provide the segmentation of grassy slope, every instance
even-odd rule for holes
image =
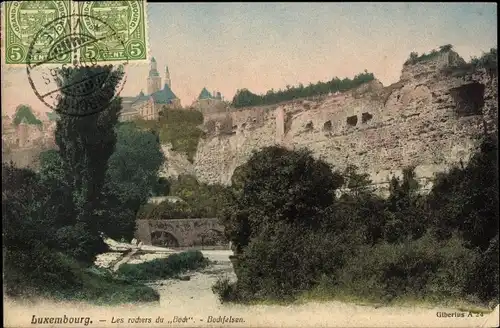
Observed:
[[[107,270],[94,267],[87,268],[71,258],[61,253],[57,254],[61,258],[63,265],[67,267],[74,276],[75,285],[69,288],[64,288],[52,285],[49,289],[45,286],[32,286],[35,288],[26,288],[24,295],[19,295],[23,298],[28,297],[40,297],[57,301],[81,301],[93,304],[102,305],[112,305],[125,303],[148,302],[155,302],[159,301],[159,295],[153,288],[134,282],[114,278],[111,273]]]

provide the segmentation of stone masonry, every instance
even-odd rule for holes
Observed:
[[[201,218],[197,219],[179,219],[157,220],[137,220],[136,237],[146,245],[169,247],[215,246],[218,246],[227,248],[228,243],[224,236],[224,227],[219,223],[217,218]]]
[[[316,156],[325,160],[340,170],[351,164],[356,165],[361,172],[369,173],[374,184],[380,187],[386,186],[390,176],[400,176],[404,167],[415,166],[417,177],[425,188],[430,188],[435,174],[461,162],[465,164],[478,144],[478,137],[485,133],[497,133],[497,76],[489,74],[485,70],[474,72],[463,67],[464,61],[455,52],[450,51],[428,61],[404,66],[400,81],[387,87],[375,80],[349,92],[322,97],[312,100],[298,100],[271,106],[251,108],[229,112],[205,115],[204,129],[207,136],[200,141],[194,163],[197,177],[202,182],[228,184],[235,168],[246,162],[254,151],[266,146],[281,145],[292,149],[306,147]]]

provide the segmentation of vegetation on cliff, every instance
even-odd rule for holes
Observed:
[[[277,90],[279,91],[269,90],[265,95],[258,95],[253,93],[247,89],[238,90],[232,100],[232,106],[238,108],[252,106],[269,105],[300,98],[309,97],[327,94],[331,92],[344,92],[355,88],[367,82],[373,81],[375,78],[373,73],[368,73],[366,70],[362,73],[358,74],[352,79],[347,78],[341,79],[335,76],[331,81],[323,82],[319,82],[315,84],[311,83],[305,87],[301,84],[297,86],[287,86],[285,90]]]
[[[237,283],[221,280],[212,288],[223,301],[290,300],[302,297],[331,298],[344,295],[371,300],[391,302],[405,299],[439,301],[465,300],[484,304],[499,298],[498,282],[499,269],[498,250],[498,184],[497,159],[497,140],[485,139],[480,149],[465,168],[456,168],[439,176],[430,194],[426,195],[419,192],[420,187],[411,168],[405,169],[402,179],[391,178],[388,199],[379,197],[370,190],[368,176],[357,173],[354,167],[337,173],[325,162],[313,159],[307,151],[291,151],[276,147],[268,147],[256,153],[238,170],[238,184],[233,187],[222,217],[228,238],[232,241],[236,256],[233,263],[238,279]],[[346,187],[352,188],[340,196],[334,196],[336,190]]]
[[[24,120],[27,124],[38,125],[42,125],[42,122],[38,119],[37,119],[32,110],[30,106],[26,105],[19,105],[16,109],[13,120],[13,125],[18,126]]]
[[[184,202],[173,203],[166,201],[159,204],[145,204],[138,213],[138,219],[173,219],[196,218],[210,218],[217,217],[220,210],[223,206],[227,194],[228,188],[221,185],[211,185],[197,181],[196,177],[187,175],[183,175],[170,180],[167,195],[180,197]]]
[[[4,228],[5,284],[7,296],[45,296],[68,299],[83,299],[94,302],[121,302],[158,300],[158,294],[149,287],[117,281],[110,277],[96,272],[92,266],[97,254],[108,250],[100,236],[101,232],[110,235],[116,232],[119,221],[111,223],[107,220],[121,217],[124,209],[130,209],[131,203],[137,208],[141,205],[129,200],[139,197],[132,193],[124,193],[118,181],[136,187],[137,179],[145,178],[132,175],[126,165],[120,162],[126,159],[134,163],[154,159],[154,151],[147,153],[147,160],[143,157],[134,159],[139,152],[128,151],[127,145],[115,149],[117,138],[115,128],[121,107],[120,98],[109,102],[122,75],[121,71],[113,71],[110,66],[63,69],[59,71],[59,87],[73,85],[84,76],[99,76],[104,70],[108,78],[102,88],[102,95],[109,97],[103,100],[93,96],[83,99],[63,95],[55,111],[60,113],[55,134],[58,150],[46,152],[41,156],[42,169],[39,173],[2,163],[2,205],[6,210],[1,212]],[[131,137],[132,131],[124,128],[122,141],[136,143],[136,147],[147,148],[150,143],[160,155],[159,144],[150,142],[156,138],[140,134],[137,138]],[[104,103],[110,104],[94,115],[85,115],[85,108],[99,108]],[[115,166],[112,171],[108,170],[108,162]],[[133,212],[129,220],[135,217]],[[146,176],[146,181],[152,181]]]
[[[471,64],[476,68],[483,68],[489,70],[496,71],[498,66],[497,65],[498,56],[497,53],[497,48],[492,48],[487,52],[483,52],[483,53],[479,58],[477,57],[472,57],[471,60]]]
[[[170,109],[165,108],[160,112],[160,116],[158,120],[149,120],[137,119],[134,122],[138,127],[153,130],[159,135],[160,141],[162,144],[171,143],[174,151],[185,153],[190,161],[194,161],[194,156],[196,152],[199,140],[204,133],[197,127],[203,123],[203,116],[201,112],[196,110]]]
[[[411,52],[409,58],[405,61],[404,65],[406,66],[409,65],[413,65],[419,62],[422,62],[433,59],[442,54],[450,51],[454,48],[451,44],[447,44],[439,47],[439,50],[434,49],[430,52],[428,53],[424,53],[420,55],[416,52]]]

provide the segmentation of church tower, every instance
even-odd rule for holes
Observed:
[[[157,64],[155,59],[154,56],[151,60],[150,65],[150,69],[148,79],[147,78],[148,84],[147,88],[148,94],[149,95],[150,95],[160,90],[161,90],[161,78],[158,72],[157,68]]]
[[[168,66],[166,66],[165,69],[165,84],[167,84],[170,88],[172,87],[171,84],[170,74],[169,73]]]

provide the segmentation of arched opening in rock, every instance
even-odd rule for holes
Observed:
[[[459,87],[451,89],[450,92],[454,100],[456,105],[455,109],[455,113],[460,117],[470,116],[477,115],[482,115],[482,109],[484,105],[484,92],[485,88],[484,84],[475,82],[469,84],[463,85]]]
[[[325,122],[323,126],[323,130],[326,131],[331,131],[332,129],[332,123],[329,119],[329,121]]]
[[[362,113],[362,123],[365,123],[372,119],[373,117],[370,113],[366,112]]]
[[[155,231],[151,233],[151,242],[153,246],[166,247],[179,247],[179,243],[177,239],[171,234],[167,232],[163,231]]]
[[[353,116],[349,116],[346,121],[349,126],[356,126],[358,121],[358,117],[355,115]]]
[[[310,121],[306,124],[305,129],[307,131],[311,131],[313,128],[313,123]]]

